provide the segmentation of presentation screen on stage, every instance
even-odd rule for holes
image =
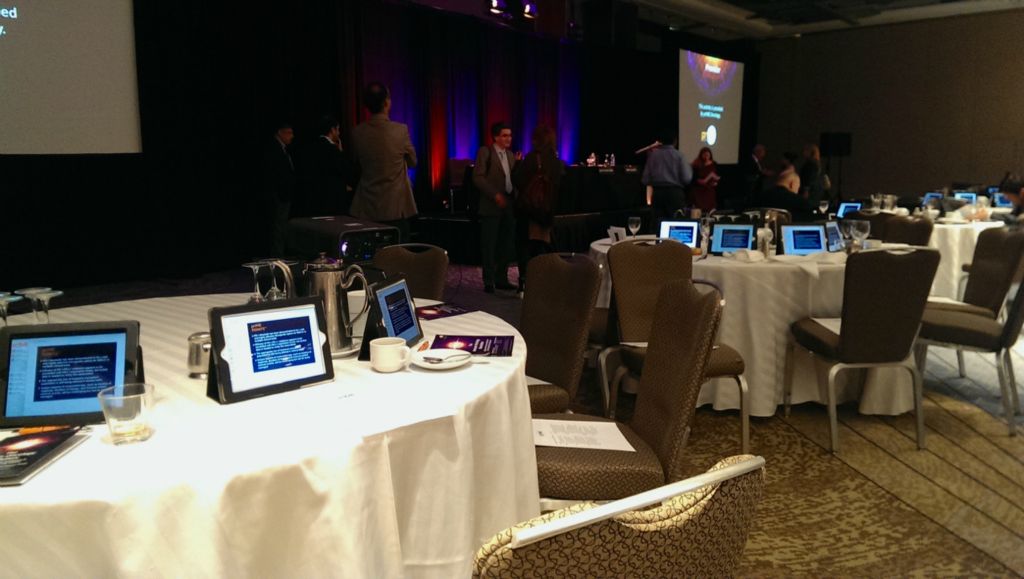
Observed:
[[[707,146],[712,150],[715,161],[720,164],[733,164],[738,162],[744,64],[685,50],[680,50],[679,96],[679,148],[690,162],[694,159],[701,148]]]
[[[132,0],[0,0],[0,154],[89,154],[141,152]]]

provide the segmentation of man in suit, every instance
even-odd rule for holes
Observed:
[[[515,193],[511,177],[517,158],[511,151],[512,130],[503,122],[498,122],[491,126],[492,145],[479,148],[473,172],[473,183],[479,194],[479,204],[478,217],[480,226],[481,257],[484,291],[492,294],[496,289],[511,290],[517,289],[508,281],[507,266],[515,257],[514,239],[515,223],[513,200]]]
[[[270,253],[274,256],[283,256],[285,249],[285,234],[295,187],[295,176],[294,165],[288,148],[294,139],[294,132],[290,123],[281,122],[277,125],[274,135],[265,148],[263,158],[264,183],[269,207],[271,212],[272,234]]]
[[[416,166],[417,159],[407,125],[389,120],[391,100],[388,88],[380,82],[373,82],[364,90],[364,104],[371,114],[370,119],[356,126],[352,132],[352,143],[360,176],[351,207],[351,214],[355,217],[398,227],[402,242],[409,240],[409,219],[416,215],[417,211],[407,170]]]
[[[305,177],[304,182],[306,212],[311,215],[333,215],[346,214],[350,211],[351,197],[349,186],[351,175],[350,161],[342,146],[338,120],[332,116],[323,116],[318,123],[319,137],[303,150],[304,155],[301,159],[300,168]]]

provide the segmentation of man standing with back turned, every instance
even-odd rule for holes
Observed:
[[[493,293],[495,289],[512,290],[517,289],[507,279],[507,266],[515,257],[514,241],[515,223],[513,204],[514,192],[511,177],[516,160],[510,149],[513,131],[503,122],[498,122],[490,127],[494,145],[482,147],[478,152],[473,172],[473,184],[479,192],[479,213],[482,273],[485,293]]]
[[[351,208],[351,215],[357,218],[394,226],[399,230],[402,243],[409,240],[409,218],[415,216],[417,211],[407,170],[417,165],[416,153],[411,142],[407,125],[390,121],[388,114],[392,105],[387,86],[375,81],[366,87],[364,94],[364,104],[371,114],[370,119],[356,126],[352,132],[353,149],[360,176]]]

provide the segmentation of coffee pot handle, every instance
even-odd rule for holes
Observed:
[[[350,330],[360,318],[368,312],[370,305],[369,284],[360,266],[353,264],[344,271],[340,285],[342,289],[346,290],[352,286],[356,280],[361,280],[363,284],[365,295],[363,302],[363,306],[360,312],[349,320],[347,329]]]

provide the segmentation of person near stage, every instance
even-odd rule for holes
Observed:
[[[821,166],[821,157],[818,145],[809,144],[804,147],[803,154],[803,162],[799,171],[799,175],[801,187],[801,193],[809,202],[812,206],[816,206],[821,199],[828,199],[827,194],[826,179]]]
[[[509,282],[507,268],[509,263],[515,259],[515,230],[516,226],[514,200],[516,192],[511,178],[518,158],[511,152],[512,130],[503,121],[491,125],[492,145],[481,147],[477,154],[473,172],[473,183],[479,194],[479,217],[482,273],[485,293],[493,293],[496,289],[513,290],[518,288]]]
[[[271,240],[270,253],[274,256],[284,256],[286,228],[295,189],[295,173],[293,161],[289,149],[294,137],[294,131],[290,123],[282,122],[276,126],[274,134],[264,149],[263,160],[264,185],[271,215]]]
[[[774,182],[774,173],[768,168],[765,160],[766,154],[766,148],[763,144],[758,144],[753,147],[750,159],[747,163],[745,172],[747,185],[748,199],[752,200],[757,197],[765,189],[767,185]]]
[[[524,290],[527,277],[527,263],[532,257],[554,251],[552,236],[554,217],[560,183],[565,170],[564,163],[558,158],[556,150],[556,133],[551,127],[541,124],[534,129],[531,138],[531,150],[522,161],[516,163],[512,176],[513,185],[518,192],[516,201],[517,251],[520,275],[519,280],[519,294]]]
[[[778,174],[776,178],[775,184],[784,188],[792,193],[797,194],[800,192],[801,180],[799,175],[796,170],[795,164],[797,160],[797,156],[793,153],[787,151],[783,156]]]
[[[344,150],[340,136],[340,125],[335,117],[327,115],[320,118],[318,122],[319,136],[304,149],[300,165],[304,187],[304,213],[310,215],[339,215],[348,213],[351,205],[350,183],[352,170],[349,156]]]
[[[1024,215],[1024,179],[1019,175],[1009,172],[1007,172],[999,185],[999,190],[1005,197],[1011,201],[1013,207],[1010,212],[993,212],[989,209],[978,211],[980,215],[972,216],[972,219],[988,219],[1002,221],[1008,225],[1019,226],[1023,223],[1021,216]]]
[[[410,232],[409,219],[418,214],[407,170],[416,166],[417,159],[407,125],[390,121],[391,98],[388,88],[380,82],[368,84],[364,92],[364,104],[371,115],[369,119],[355,127],[352,132],[352,142],[359,178],[351,208],[351,215],[357,218],[394,226],[399,230],[402,243],[408,241]]]
[[[689,184],[692,178],[692,168],[683,155],[675,146],[675,133],[666,130],[658,139],[659,145],[648,151],[645,166],[641,181],[647,187],[646,202],[651,207],[656,232],[661,221],[672,219],[676,211],[683,209],[686,203],[685,187]]]
[[[693,178],[689,192],[689,199],[691,207],[696,207],[706,214],[716,208],[716,202],[717,186],[720,180],[717,170],[717,165],[714,161],[712,150],[708,147],[702,147],[692,164],[693,170]]]

